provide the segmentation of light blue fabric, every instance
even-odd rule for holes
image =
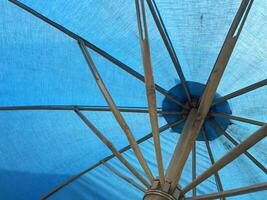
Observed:
[[[103,106],[107,105],[90,72],[76,41],[6,0],[0,0],[0,106],[39,105],[76,105]],[[64,181],[109,155],[111,153],[76,115],[73,111],[0,111],[0,199],[11,200],[27,200],[38,199]],[[205,84],[216,59],[233,18],[242,0],[155,0],[187,80]],[[107,52],[141,74],[143,73],[134,2],[129,0],[90,0],[70,1],[56,0],[52,1],[30,0],[20,0],[25,4],[81,36]],[[242,32],[218,89],[221,96],[267,78],[267,2],[260,0],[255,0]],[[143,193],[109,171],[104,166],[100,166],[75,181],[51,197],[56,200],[91,199],[142,199]],[[117,106],[147,107],[147,102],[144,84],[93,51],[89,50],[96,65]],[[155,82],[168,91],[180,81],[151,15],[147,8],[149,35]],[[266,175],[253,164],[246,156],[242,155],[232,163],[219,171],[224,189],[231,189],[267,181]],[[267,88],[266,86],[228,101],[233,115],[267,122]],[[92,123],[110,139],[118,149],[128,145],[125,135],[110,112],[88,112],[84,113]],[[122,113],[137,140],[151,132],[148,114]],[[166,170],[179,135],[169,130],[163,133],[161,137],[164,166]],[[237,141],[241,142],[259,127],[235,121],[227,130]],[[197,174],[199,175],[211,165],[204,141],[198,141],[197,146]],[[210,143],[216,161],[234,146],[225,138],[221,136]],[[155,176],[157,174],[154,149],[152,139],[139,145]],[[264,139],[248,151],[267,167],[267,140]],[[213,176],[197,187],[197,194],[217,192],[215,180]],[[180,183],[182,187],[191,182],[191,155],[185,167]],[[264,199],[266,195],[265,191],[228,199]],[[128,151],[123,155],[144,175],[132,151]],[[112,159],[109,163],[138,182],[116,159]],[[157,106],[161,109],[164,96],[157,92]],[[166,124],[164,117],[159,115],[159,126]]]

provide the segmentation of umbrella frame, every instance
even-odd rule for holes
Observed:
[[[84,122],[111,150],[113,154],[63,183],[41,199],[46,199],[60,189],[76,179],[99,165],[103,165],[122,178],[141,190],[146,192],[144,199],[149,200],[156,199],[160,200],[169,199],[204,199],[221,198],[263,190],[267,190],[267,183],[263,183],[227,191],[224,191],[219,176],[217,172],[233,160],[243,153],[249,158],[261,169],[266,173],[266,168],[251,155],[246,150],[253,146],[267,135],[267,127],[266,123],[244,118],[218,113],[208,113],[211,107],[227,100],[241,95],[267,85],[267,79],[261,81],[214,100],[214,96],[223,74],[248,15],[254,0],[243,0],[239,8],[233,21],[206,85],[206,87],[196,108],[192,103],[192,100],[182,69],[154,0],[147,0],[147,3],[161,36],[171,58],[184,89],[188,101],[186,105],[179,101],[160,86],[154,83],[149,44],[145,10],[144,0],[135,0],[140,40],[141,52],[143,61],[145,76],[143,76],[131,68],[85,39],[67,29],[42,15],[36,11],[16,0],[8,0],[68,35],[78,42],[89,68],[94,76],[100,90],[108,103],[109,107],[71,106],[34,106],[0,107],[0,111],[11,110],[70,110],[75,112]],[[201,129],[203,129],[203,124],[208,116],[213,116],[241,121],[247,123],[263,126],[245,140],[239,144],[217,124],[210,122],[213,127],[224,134],[235,146],[232,150],[220,159],[215,162],[204,129],[203,131],[206,145],[212,166],[196,178],[196,138]],[[109,93],[86,47],[91,49],[110,61],[120,68],[136,78],[144,82],[146,87],[149,108],[131,108],[117,107]],[[116,150],[110,141],[83,115],[81,111],[111,111],[129,140],[130,145],[120,150]],[[177,144],[171,161],[165,174],[163,170],[159,133],[165,130],[183,122],[185,120],[185,124],[180,139]],[[185,119],[164,126],[158,129],[157,114],[176,114],[183,115],[185,112],[165,112],[156,107],[156,102],[155,91],[160,92],[172,101],[183,108],[188,114]],[[152,131],[152,133],[137,141],[136,141],[120,112],[126,112],[149,113]],[[155,178],[147,164],[138,146],[141,142],[145,141],[153,136],[155,147],[159,174],[159,178]],[[218,188],[218,193],[199,196],[196,195],[196,186],[214,174]],[[191,150],[193,154],[192,165],[192,173],[193,181],[183,188],[179,188],[178,184],[183,168]],[[116,156],[146,187],[145,188],[124,175],[105,162]],[[134,150],[140,164],[145,172],[150,183],[146,182],[144,178],[120,155],[131,148]],[[189,198],[185,198],[185,193],[193,189],[193,197]]]

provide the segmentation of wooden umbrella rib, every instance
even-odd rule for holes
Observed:
[[[29,110],[68,110],[72,111],[76,109],[78,109],[84,111],[110,111],[112,110],[107,106],[94,106],[74,105],[45,105],[37,106],[39,105],[34,105],[32,106],[0,106],[0,111],[10,111]],[[119,106],[117,107],[120,112],[140,113],[147,113],[149,112],[148,108],[144,107],[125,107]],[[182,112],[164,111],[160,108],[157,108],[157,114],[172,115],[181,115],[185,114]]]
[[[255,125],[262,126],[266,124],[266,123],[254,120],[241,117],[231,115],[222,113],[211,113],[213,112],[209,113],[210,116],[222,118],[226,119],[230,119],[238,121],[247,123]]]
[[[186,120],[180,137],[176,146],[170,162],[166,173],[166,180],[171,183],[171,187],[170,189],[171,193],[175,189],[182,174],[183,168],[188,158],[188,154],[189,154],[192,148],[192,146],[195,140],[193,137],[194,137],[194,128],[193,124],[195,123],[194,119],[196,118],[197,110],[192,108]]]
[[[211,149],[206,133],[203,127],[202,131],[206,146],[209,156],[212,166],[215,162]],[[214,174],[217,187],[218,187],[218,192],[223,192],[223,188],[220,177],[219,176],[218,172],[215,172]],[[225,198],[222,198],[222,200],[225,200]]]
[[[236,146],[240,144],[239,143],[225,131],[215,122],[209,120],[208,123],[212,126],[217,130],[223,134],[226,138]],[[247,151],[243,153],[258,167],[266,174],[267,174],[267,170],[265,166],[261,164],[258,160]]]
[[[259,129],[241,143],[235,147],[228,153],[220,159],[217,161],[209,168],[199,176],[193,181],[180,191],[183,195],[184,194],[193,188],[198,185],[220,169],[224,167],[249,149],[250,148],[257,143],[262,139],[267,136],[267,125],[265,125]]]
[[[112,159],[117,156],[114,154],[113,154],[106,157],[100,161],[91,166],[77,174],[63,182],[56,187],[48,193],[41,198],[42,199],[46,199],[51,196],[58,191],[72,182],[76,180],[80,177],[94,169],[103,164],[103,162],[106,162]],[[161,133],[172,127],[180,124],[185,121],[184,120],[183,118],[182,120],[178,120],[172,123],[168,124],[165,125],[159,128],[159,132]],[[138,140],[137,139],[137,144],[140,144],[146,141],[151,138],[152,138],[152,133],[150,133],[146,135]],[[131,149],[131,145],[128,145],[119,150],[120,155],[121,154]]]
[[[61,31],[70,37],[78,41],[83,41],[85,45],[86,46],[105,58],[114,64],[118,67],[125,71],[139,80],[143,82],[145,81],[143,76],[132,68],[123,63],[106,52],[88,41],[84,38],[78,35],[59,24],[53,21],[24,4],[19,1],[15,0],[8,0],[24,10],[30,13],[36,17],[40,19],[57,29]],[[156,84],[155,85],[155,89],[159,92],[178,105],[186,109],[188,109],[184,104],[177,100],[174,96],[170,94],[164,89],[160,86]]]
[[[123,117],[119,111],[116,105],[108,91],[100,75],[97,70],[95,65],[83,41],[79,41],[79,45],[86,61],[90,70],[92,73],[100,90],[105,98],[115,118],[127,137],[128,140],[133,149],[134,152],[140,164],[145,172],[151,183],[153,183],[152,182],[154,178],[150,169],[147,164],[147,163],[142,154],[140,149],[137,144],[133,135],[131,131]]]
[[[168,34],[160,15],[155,2],[153,1],[155,0],[147,0],[147,3],[151,12],[153,18],[155,22],[159,32],[170,56],[173,63],[175,67],[177,73],[180,79],[186,95],[189,103],[191,106],[192,102],[192,101],[189,90],[186,83],[185,77],[182,70],[178,59],[174,49],[168,36]]]
[[[121,178],[132,185],[138,189],[143,192],[147,191],[146,190],[144,187],[137,183],[132,179],[130,177],[126,176],[110,165],[108,163],[104,162],[101,164],[106,167],[109,170],[115,174],[119,177]]]
[[[237,97],[241,95],[245,94],[249,92],[257,89],[266,85],[267,85],[267,79],[265,79],[263,80],[258,82],[243,88],[234,92],[219,98],[215,99],[213,103],[212,102],[212,106],[219,104],[235,97]]]
[[[250,186],[243,187],[235,189],[229,190],[222,192],[215,193],[204,195],[194,197],[190,198],[185,198],[185,200],[207,200],[221,198],[229,197],[239,195],[251,193],[260,191],[267,190],[267,182],[262,182],[264,183],[261,183]]]
[[[145,78],[145,82],[147,98],[149,110],[150,121],[153,134],[154,144],[156,155],[158,169],[159,175],[159,179],[162,185],[163,185],[165,180],[164,175],[163,163],[162,158],[161,148],[159,135],[158,124],[156,101],[156,96],[154,80],[151,60],[149,43],[148,38],[148,34],[146,20],[146,15],[144,5],[144,0],[137,0],[135,1],[136,9],[137,21],[138,23],[140,43],[141,47],[141,52],[143,61]],[[141,11],[140,9],[141,6]]]
[[[148,188],[149,188],[149,184],[137,171],[120,153],[115,147],[112,143],[112,142],[107,139],[90,121],[77,109],[76,108],[75,112],[82,120],[92,131],[112,152],[120,161],[123,165],[129,169],[132,173],[133,174]]]
[[[197,111],[191,119],[192,122],[185,123],[184,129],[187,129],[188,134],[190,134],[190,142],[188,139],[186,147],[182,148],[183,143],[179,141],[176,146],[174,154],[170,163],[167,171],[166,176],[171,182],[171,191],[174,191],[179,180],[184,167],[185,161],[188,157],[190,153],[193,142],[196,138],[201,129],[209,111],[215,94],[222,77],[232,53],[238,38],[240,34],[247,16],[249,12],[251,5],[253,1],[243,0],[239,8],[228,32],[223,45],[215,63],[212,71],[210,75],[203,93],[200,99],[199,107],[198,107]],[[178,154],[180,158],[184,158],[181,161],[175,157],[177,156]],[[181,135],[179,140],[184,139]],[[190,124],[190,126],[186,126],[186,124]]]
[[[195,178],[196,180],[196,141],[194,141],[194,143],[192,147],[192,182]],[[192,196],[196,196],[197,192],[196,194],[196,187],[194,187],[192,191]]]

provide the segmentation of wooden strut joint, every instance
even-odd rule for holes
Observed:
[[[219,124],[210,120],[207,122],[217,130],[223,134],[226,138],[236,146],[240,144],[239,143],[225,131],[219,126]],[[267,174],[267,170],[265,166],[261,164],[258,160],[247,151],[243,153],[258,167],[266,174]]]
[[[83,41],[79,41],[79,45],[89,68],[93,75],[99,88],[102,93],[112,112],[115,118],[120,126],[124,132],[140,164],[145,172],[151,183],[152,183],[154,178],[150,169],[147,164],[147,163],[142,154],[140,148],[139,148],[131,131],[123,117],[119,111],[116,105],[108,91],[99,73],[98,72],[96,67]]]
[[[221,97],[214,100],[212,104],[212,106],[216,105],[233,98],[245,94],[249,92],[257,89],[266,85],[267,85],[267,79],[265,79],[263,80],[258,82],[243,88],[227,95]]]
[[[65,181],[60,184],[48,193],[41,198],[42,199],[46,199],[72,182],[76,180],[80,177],[94,169],[101,165],[102,165],[103,162],[106,162],[112,159],[117,156],[114,154],[113,154],[106,157],[100,161],[89,167],[77,174]],[[180,124],[185,121],[184,120],[183,118],[182,120],[178,120],[172,123],[164,125],[159,128],[159,132],[161,133],[172,127]],[[140,144],[146,141],[152,137],[152,133],[150,133],[146,135],[138,140],[137,139],[137,144]],[[120,155],[121,154],[131,149],[131,145],[128,145],[119,150]]]
[[[162,186],[164,185],[165,180],[164,176],[164,172],[162,158],[161,148],[159,135],[158,124],[156,101],[156,96],[154,80],[151,60],[149,43],[147,27],[146,20],[146,16],[144,4],[144,0],[136,0],[135,2],[136,8],[136,12],[138,25],[140,42],[141,47],[141,51],[143,62],[144,68],[145,82],[147,98],[149,110],[150,121],[153,134],[154,144],[156,155],[158,169],[159,175],[159,179]]]
[[[194,197],[190,198],[185,198],[185,200],[207,200],[221,198],[229,197],[239,195],[246,194],[250,193],[255,192],[266,190],[267,190],[267,182],[262,182],[264,183],[257,184],[250,186],[243,187],[235,189],[229,190],[222,192],[215,193],[204,195]]]
[[[183,162],[176,162],[179,160],[173,156],[171,161],[169,165],[166,177],[171,181],[171,190],[173,191],[179,181],[185,162],[189,155],[192,145],[193,141],[197,138],[197,136],[200,131],[208,113],[212,104],[212,102],[218,86],[225,70],[234,48],[242,29],[248,14],[254,0],[243,0],[232,23],[225,40],[214,66],[206,85],[205,89],[201,97],[197,112],[194,117],[191,118],[190,127],[184,126],[184,129],[190,130],[191,140],[187,142],[186,150],[181,149],[181,145],[179,141],[176,147],[174,155],[179,155],[182,159]],[[182,138],[180,136],[180,141]]]
[[[77,109],[76,108],[75,112],[81,119],[92,131],[111,151],[119,160],[123,165],[129,169],[132,173],[134,175],[135,175],[148,189],[150,185],[138,172],[121,154],[115,147],[112,143],[112,142],[107,139],[90,121]]]
[[[123,63],[106,52],[96,46],[88,41],[84,38],[78,35],[59,24],[51,20],[24,4],[19,1],[15,0],[9,0],[9,1],[38,18],[42,20],[57,29],[61,31],[67,35],[75,40],[79,41],[83,41],[85,45],[86,46],[105,58],[114,64],[118,67],[125,71],[139,80],[143,82],[145,81],[144,77],[139,73],[132,68]],[[159,92],[178,105],[186,109],[189,109],[179,101],[172,95],[168,93],[165,89],[160,86],[156,84],[155,85],[155,89]]]
[[[215,162],[211,149],[206,133],[203,127],[202,131],[206,146],[209,156],[212,166]],[[220,177],[219,176],[218,172],[215,172],[214,174],[216,183],[218,190],[218,192],[223,192],[223,188]],[[225,200],[225,198],[222,198],[222,200]]]
[[[192,101],[189,90],[186,83],[185,77],[183,73],[178,59],[176,54],[169,37],[166,29],[165,28],[163,21],[157,8],[156,4],[154,0],[147,0],[147,3],[151,12],[153,18],[155,22],[162,39],[168,52],[175,67],[177,73],[180,79],[185,92],[186,96],[188,100],[189,105],[192,105]]]
[[[143,192],[146,192],[146,189],[142,186],[134,181],[134,180],[127,176],[126,176],[110,165],[108,163],[104,162],[101,164],[104,166],[119,177],[121,178],[132,185],[138,189]]]
[[[254,145],[267,136],[267,125],[265,125],[259,129],[241,143],[235,147],[229,152],[227,154],[217,161],[209,168],[199,176],[193,181],[180,191],[183,195],[184,194],[193,188],[198,185],[220,169],[224,167],[238,157],[245,152]]]

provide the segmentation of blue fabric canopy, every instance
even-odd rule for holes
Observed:
[[[38,199],[55,188],[63,182],[89,168],[113,153],[108,149],[72,110],[52,109],[10,109],[19,106],[72,106],[105,108],[108,106],[92,75],[76,40],[7,0],[0,0],[0,142],[0,199],[9,200],[25,200]],[[187,83],[206,85],[207,81],[233,19],[242,0],[154,0],[178,58]],[[102,0],[56,0],[52,1],[30,0],[19,0],[25,5],[83,38],[142,75],[144,74],[134,1],[116,0],[112,1]],[[217,97],[223,96],[260,81],[267,81],[267,2],[260,0],[255,0],[222,79],[217,90]],[[112,172],[102,163],[73,181],[52,195],[48,199],[63,200],[86,199],[99,200],[106,199],[127,200],[142,199],[144,193]],[[87,48],[117,107],[148,108],[146,92],[144,83],[91,49]],[[156,84],[168,91],[181,83],[153,18],[146,3],[147,22],[154,78]],[[265,82],[265,86],[228,100],[225,106],[215,111],[267,123],[267,87]],[[267,175],[243,154],[218,172],[225,190],[266,182]],[[129,145],[123,131],[110,111],[96,111],[89,110],[81,112],[119,149]],[[121,112],[137,141],[151,132],[151,127],[148,113]],[[215,118],[216,122],[221,123],[229,134],[240,143],[259,128],[259,126],[233,120]],[[183,126],[166,130],[160,135],[164,168],[167,169]],[[207,126],[212,151],[215,161],[219,159],[235,146],[224,136]],[[196,142],[197,176],[212,165],[203,138]],[[158,175],[153,139],[151,138],[138,144],[154,175]],[[265,138],[248,150],[263,166],[267,167],[267,139]],[[213,193],[218,191],[214,175],[196,187],[198,195]],[[105,162],[136,182],[142,184],[115,157]],[[191,154],[185,166],[179,183],[182,188],[192,181]],[[130,148],[122,154],[141,174],[146,176]],[[265,199],[267,191],[263,191],[229,198],[230,199]],[[156,95],[157,107],[164,109],[165,96],[157,91]],[[163,114],[158,114],[159,127],[174,121]],[[192,86],[190,93],[200,96],[204,87],[199,92]],[[192,196],[191,191],[186,196]]]

